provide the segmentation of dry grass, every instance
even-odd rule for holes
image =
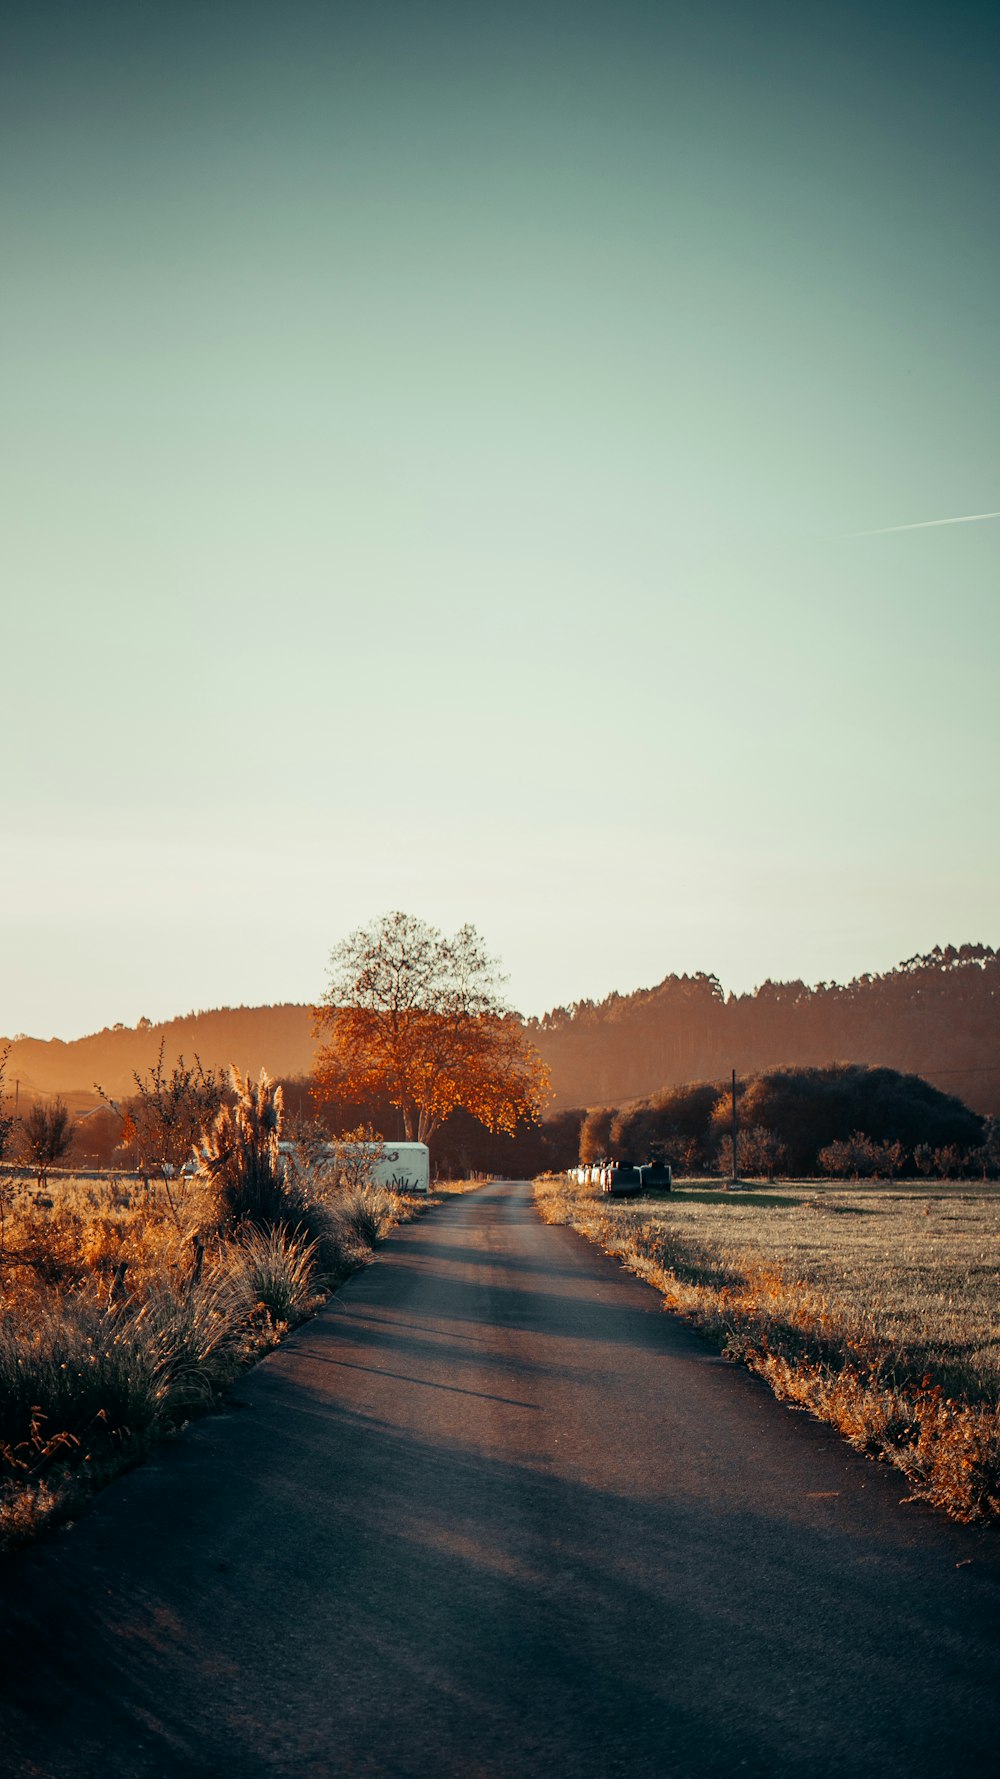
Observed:
[[[175,1183],[172,1195],[128,1177],[62,1177],[41,1194],[31,1180],[4,1176],[3,1252],[0,1258],[0,1548],[12,1546],[76,1512],[95,1488],[143,1456],[153,1442],[220,1399],[235,1375],[319,1306],[327,1294],[367,1260],[390,1229],[468,1186],[454,1181],[419,1199],[372,1188],[302,1202],[303,1226],[218,1232],[214,1198],[196,1183]]]
[[[1000,1190],[995,1186],[790,1183],[733,1196],[710,1186],[684,1185],[671,1194],[621,1204],[561,1178],[536,1183],[539,1208],[548,1221],[570,1223],[660,1289],[668,1306],[688,1316],[728,1353],[767,1379],[777,1395],[837,1427],[855,1448],[898,1465],[919,1497],[966,1521],[1000,1516],[1000,1327],[997,1320]]]

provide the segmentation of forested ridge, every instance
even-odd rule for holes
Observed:
[[[556,1009],[528,1026],[550,1070],[558,1107],[617,1104],[689,1081],[723,1079],[734,1067],[741,1076],[783,1066],[820,1066],[837,1061],[877,1064],[922,1076],[982,1113],[1000,1113],[1000,955],[987,945],[946,946],[907,960],[885,974],[866,974],[846,984],[767,981],[751,993],[727,996],[714,974],[670,975],[655,988]]]
[[[936,948],[881,975],[868,973],[847,984],[767,981],[751,993],[728,996],[714,974],[669,975],[656,987],[556,1009],[526,1024],[551,1073],[556,1107],[618,1105],[688,1081],[724,1079],[734,1067],[741,1076],[783,1066],[822,1066],[835,1061],[881,1065],[920,1075],[983,1113],[1000,1113],[1000,955],[987,945]],[[7,1072],[8,1085],[20,1076],[23,1092],[89,1092],[98,1079],[109,1092],[129,1092],[133,1070],[150,1067],[163,1037],[168,1063],[179,1053],[198,1053],[208,1068],[235,1063],[253,1073],[263,1065],[276,1076],[303,1076],[311,1070],[315,1046],[311,1008],[285,1004],[195,1012],[161,1025],[117,1026],[72,1042],[19,1038],[14,1042]]]

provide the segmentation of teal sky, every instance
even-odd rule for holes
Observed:
[[[527,1011],[701,967],[742,989],[769,977],[844,978],[948,941],[998,942],[997,669],[1000,520],[866,536],[857,533],[1000,509],[997,21],[984,6],[722,4],[471,7],[241,3],[9,8],[1,31],[2,579],[3,798],[0,807],[0,1031],[61,1035],[223,1003],[318,997],[330,947],[351,927],[397,905],[449,928],[471,919],[510,969],[512,998]]]

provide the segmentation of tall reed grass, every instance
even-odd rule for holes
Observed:
[[[239,1178],[230,1167],[223,1182],[206,1177],[185,1186],[183,1214],[156,1184],[118,1177],[63,1179],[42,1192],[24,1179],[8,1191],[0,1269],[0,1548],[18,1543],[80,1508],[91,1490],[143,1455],[152,1442],[219,1401],[240,1370],[257,1359],[362,1264],[395,1225],[441,1201],[441,1192],[417,1201],[377,1188],[334,1189],[321,1175],[300,1171],[293,1182],[264,1182],[279,1220],[230,1214],[235,1203],[260,1211],[264,1192],[257,1170],[248,1199],[238,1198]]]

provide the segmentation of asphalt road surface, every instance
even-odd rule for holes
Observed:
[[[1000,1773],[997,1642],[1000,1572],[996,1534],[952,1525],[918,1505],[901,1505],[902,1477],[853,1454],[830,1432],[775,1402],[762,1384],[718,1358],[645,1287],[571,1232],[539,1223],[527,1184],[502,1182],[455,1201],[395,1233],[375,1263],[238,1386],[231,1410],[198,1423],[104,1493],[87,1518],[7,1565],[0,1587],[0,1774],[106,1779],[326,1779],[326,1775],[490,1779],[512,1776],[855,1776],[969,1778]]]

